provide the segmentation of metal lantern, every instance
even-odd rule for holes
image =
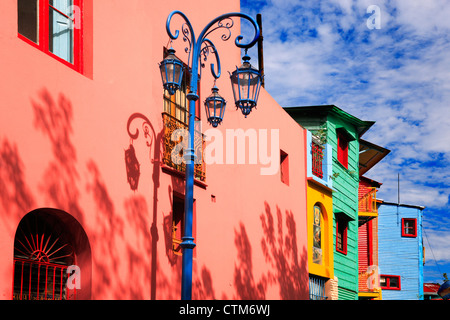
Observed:
[[[171,96],[181,87],[181,83],[183,78],[183,64],[175,55],[175,51],[172,47],[168,51],[168,55],[160,64],[160,70],[164,88],[168,91]]]
[[[250,57],[246,54],[243,58],[244,63],[231,74],[231,79],[233,91],[236,107],[241,109],[242,113],[247,117],[251,112],[254,107],[256,107],[261,85],[262,79],[260,72],[256,69],[252,67],[249,61]]]
[[[206,98],[205,103],[206,113],[208,121],[213,127],[217,127],[221,123],[223,119],[226,105],[226,102],[224,98],[220,96],[218,92],[219,90],[215,85],[212,89],[212,94]]]

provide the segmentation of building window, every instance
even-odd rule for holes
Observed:
[[[81,73],[82,38],[82,0],[18,0],[18,31],[19,37],[34,46]]]
[[[173,194],[173,200],[172,223],[172,244],[173,252],[178,255],[182,255],[182,250],[181,245],[184,232],[184,199],[178,197]]]
[[[184,124],[188,125],[189,117],[189,103],[186,96],[188,92],[188,83],[189,77],[186,71],[183,75],[183,80],[181,84],[181,88],[174,93],[176,94],[170,95],[167,90],[164,90],[164,112],[168,114],[178,120]]]
[[[348,153],[349,141],[347,137],[341,132],[343,131],[339,131],[337,134],[338,140],[337,156],[339,163],[341,163],[344,167],[348,169]]]
[[[380,275],[380,285],[381,289],[390,290],[401,290],[401,287],[400,276],[388,275]]]
[[[312,300],[327,300],[328,297],[325,294],[325,284],[327,280],[328,279],[309,274],[309,299]]]
[[[311,143],[312,164],[312,173],[316,176],[322,179],[323,177],[323,163],[324,153],[323,151],[324,147],[319,143],[315,141],[314,136]]]
[[[281,150],[280,151],[280,174],[281,180],[284,184],[289,185],[289,159],[288,154]]]
[[[402,237],[417,237],[417,220],[413,218],[403,218],[402,221]]]
[[[316,204],[313,209],[314,211],[313,215],[314,219],[313,224],[313,263],[315,263],[321,265],[322,263],[322,231],[321,227],[322,223],[322,214],[320,205]]]
[[[341,217],[337,217],[336,220],[336,251],[346,255],[347,253],[347,237],[348,221]]]
[[[184,129],[188,132],[189,120],[189,101],[186,97],[190,91],[190,76],[188,71],[188,66],[184,65],[183,79],[181,84],[181,88],[172,95],[166,90],[164,90],[163,97],[163,114],[164,136],[163,140],[164,146],[163,163],[168,166],[180,172],[185,172],[186,168],[186,164],[183,160],[183,150],[181,149],[174,159],[172,152],[176,146],[181,144],[183,138],[179,137],[179,140],[175,141],[172,140],[172,134],[179,129]],[[196,108],[194,146],[196,157],[196,161],[194,170],[196,179],[205,182],[206,178],[206,164],[204,160],[205,139],[201,131],[200,117],[201,113],[200,102],[200,98],[196,102]],[[200,80],[198,83],[198,95],[200,95]],[[168,54],[166,48],[164,48],[164,58]]]
[[[190,87],[190,83],[191,79],[188,66],[184,64],[184,68],[183,77],[180,89],[176,91],[174,95],[170,95],[168,91],[164,89],[164,112],[168,114],[184,124],[189,126],[189,101],[187,98],[187,94],[191,91]],[[196,102],[196,116],[195,120],[200,121],[201,110],[200,107],[200,98]],[[197,86],[198,95],[200,96],[200,81],[199,79]],[[168,54],[167,49],[164,47],[164,59]]]
[[[76,300],[77,293],[76,288],[71,289],[67,286],[68,278],[68,267],[74,264],[75,260],[75,256],[74,249],[62,225],[58,225],[57,220],[48,220],[45,215],[28,215],[19,224],[14,243],[13,286],[13,300]]]

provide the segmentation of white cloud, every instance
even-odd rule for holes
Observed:
[[[450,235],[447,229],[447,232],[436,230],[431,231],[427,229],[426,234],[424,241],[426,256],[426,261],[430,262],[430,261],[434,260],[438,263],[450,263]],[[429,247],[431,243],[431,248]]]
[[[397,172],[401,173],[404,189],[403,200],[434,208],[447,206],[450,193],[450,142],[450,32],[450,0],[391,0],[359,0],[297,1],[288,3],[273,0],[259,10],[263,16],[264,29],[266,89],[283,106],[334,104],[364,120],[373,120],[377,122],[363,138],[393,150],[384,161],[368,172],[370,176],[383,183],[380,194],[396,199],[396,184]],[[381,30],[369,30],[366,25],[367,15],[366,10],[369,5],[378,5],[381,10],[382,26]]]

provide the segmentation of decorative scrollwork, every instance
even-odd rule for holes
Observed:
[[[225,41],[229,40],[232,34],[231,29],[234,25],[234,20],[230,17],[224,17],[224,18],[220,20],[217,22],[217,26],[212,29],[205,34],[204,38],[209,37],[207,36],[216,30],[221,29],[226,29],[224,33],[221,37],[222,40]]]
[[[190,30],[188,25],[186,24],[188,23],[184,23],[182,26],[183,41],[186,42],[188,42],[189,45],[185,48],[185,51],[189,57],[192,50],[192,44],[190,34]]]
[[[140,173],[140,165],[136,156],[135,149],[133,145],[133,141],[138,139],[140,132],[137,127],[134,133],[130,130],[133,122],[137,119],[143,120],[142,126],[142,130],[144,137],[146,141],[146,145],[150,148],[151,153],[151,147],[155,141],[156,137],[155,132],[151,123],[149,119],[144,115],[139,113],[135,113],[128,118],[127,127],[127,132],[130,137],[131,141],[129,148],[125,150],[125,163],[127,176],[127,180],[130,186],[133,191],[137,190],[139,181]]]
[[[139,136],[139,130],[137,127],[135,133],[130,132],[131,124],[132,124],[134,120],[139,118],[143,121],[142,126],[142,130],[144,134],[144,138],[146,139],[146,143],[148,147],[151,147],[153,142],[155,139],[155,133],[150,121],[145,115],[138,113],[136,113],[131,116],[130,117],[127,124],[127,131],[129,135],[132,140],[137,140]]]
[[[219,57],[218,52],[216,48],[212,42],[208,39],[204,39],[203,43],[204,45],[201,50],[201,55],[203,55],[203,59],[205,63],[206,62],[210,53],[214,54],[216,58],[217,66],[217,72],[215,69],[215,64],[211,63],[211,72],[214,78],[216,79],[220,78],[221,74],[221,66]],[[202,68],[204,68],[205,64],[201,62],[200,63]]]
[[[212,74],[216,79],[220,77],[220,62],[218,54],[213,43],[208,38],[208,36],[217,30],[222,30],[224,31],[220,38],[224,41],[230,40],[232,34],[231,30],[234,25],[234,21],[232,17],[247,19],[253,26],[255,30],[255,36],[249,43],[243,43],[242,41],[244,37],[242,35],[238,35],[235,40],[235,44],[237,47],[247,49],[255,45],[260,36],[260,30],[258,25],[254,19],[244,13],[234,12],[222,15],[211,21],[203,30],[197,40],[196,40],[192,26],[185,14],[177,10],[170,13],[167,20],[166,27],[167,32],[170,38],[174,40],[178,38],[180,32],[176,29],[175,34],[170,30],[170,26],[173,15],[180,15],[184,21],[181,30],[184,41],[189,43],[189,47],[185,48],[185,52],[189,55],[188,59],[189,63],[192,62],[192,73],[195,74],[198,72],[198,63],[200,63],[200,67],[204,67],[208,57],[209,53],[214,53],[217,61],[217,69],[211,63],[211,70]],[[201,58],[203,55],[203,63]]]
[[[187,129],[187,125],[177,119],[166,113],[163,113],[163,124],[164,128],[163,143],[164,148],[162,161],[164,164],[181,172],[186,172],[186,165],[184,162],[176,163],[173,161],[172,154],[173,150],[176,148],[177,144],[182,143],[182,135],[179,141],[173,141],[172,136],[175,131],[179,129]],[[196,131],[194,138],[194,148],[197,159],[201,159],[201,163],[194,164],[194,175],[196,179],[204,182],[206,179],[206,165],[204,159],[205,140],[201,132]],[[183,149],[180,150],[179,158],[181,159],[183,155]]]

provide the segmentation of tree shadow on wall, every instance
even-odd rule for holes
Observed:
[[[44,174],[44,183],[40,185],[40,189],[45,193],[47,198],[58,208],[69,212],[83,225],[83,215],[78,201],[79,195],[78,189],[75,187],[79,179],[79,175],[76,166],[77,161],[76,150],[72,142],[71,137],[73,133],[72,122],[73,117],[72,104],[63,94],[59,94],[58,99],[53,99],[48,90],[44,89],[40,93],[38,101],[32,100],[32,105],[34,113],[34,124],[35,128],[43,132],[49,139],[52,148],[53,158]]]
[[[200,272],[199,276],[197,276],[193,282],[193,299],[198,300],[212,300],[216,299],[215,294],[213,287],[213,281],[211,273],[204,265]]]
[[[269,282],[278,284],[280,288],[280,295],[281,299],[291,300],[296,299],[308,299],[307,291],[308,285],[307,258],[307,251],[305,246],[300,254],[298,248],[296,225],[293,212],[286,210],[285,215],[285,225],[283,225],[283,216],[279,207],[276,208],[276,226],[275,220],[270,208],[269,204],[265,201],[265,213],[260,216],[262,226],[264,233],[264,237],[261,241],[262,250],[266,261],[272,265],[272,269],[267,275]]]
[[[83,190],[79,187],[80,181],[77,159],[76,148],[72,141],[73,129],[72,125],[73,117],[72,103],[65,95],[61,94],[56,99],[44,88],[36,99],[31,100],[34,113],[34,127],[39,130],[49,139],[52,150],[52,158],[44,172],[40,190],[54,207],[66,211],[76,218],[84,228],[88,227],[89,239],[92,247],[93,269],[96,280],[93,284],[92,289],[93,297],[97,299],[143,299],[147,297],[149,278],[148,272],[149,261],[148,254],[150,250],[148,224],[148,213],[147,204],[144,198],[133,196],[124,201],[125,214],[120,213],[115,206],[101,172],[102,165],[97,163],[92,159],[88,160],[85,165],[87,170],[87,182]],[[87,216],[78,200],[81,193],[85,194],[88,199],[94,204],[95,210],[89,217],[89,227],[84,222]],[[125,231],[134,230],[130,238]]]
[[[234,282],[237,299],[265,299],[267,289],[269,285],[277,285],[279,289],[280,298],[285,300],[308,299],[307,288],[308,277],[307,268],[307,253],[305,247],[300,254],[297,246],[296,225],[294,214],[290,211],[286,210],[284,217],[280,209],[277,206],[276,213],[276,221],[269,205],[266,201],[265,204],[265,213],[261,214],[260,219],[264,235],[261,241],[261,247],[265,260],[268,265],[268,270],[263,274],[259,280],[254,280],[252,257],[252,247],[243,223],[240,224],[239,230],[235,230],[235,244],[238,251],[237,264],[235,265]]]
[[[28,212],[32,210],[35,202],[25,180],[24,170],[24,166],[19,153],[17,145],[11,143],[5,138],[0,146],[0,202],[3,208],[2,214],[0,216],[3,221],[3,225],[6,226],[13,236],[17,227],[17,222],[23,217],[24,213]]]
[[[148,228],[148,221],[149,213],[146,199],[142,196],[136,196],[132,196],[125,200],[126,218],[130,223],[131,229],[136,231],[137,243],[134,247],[129,243],[127,243],[129,277],[128,282],[133,285],[129,285],[130,295],[130,299],[148,299],[143,295],[150,286],[150,275],[147,273],[142,274],[142,269],[136,266],[143,266],[146,270],[150,264],[151,249],[151,244],[149,240],[151,238],[150,231]]]
[[[240,226],[239,230],[235,230],[235,244],[238,251],[237,262],[234,273],[234,284],[236,291],[236,298],[243,300],[260,300],[265,299],[265,294],[267,286],[267,282],[264,278],[257,282],[256,282],[253,276],[252,248],[244,224],[240,222]]]

